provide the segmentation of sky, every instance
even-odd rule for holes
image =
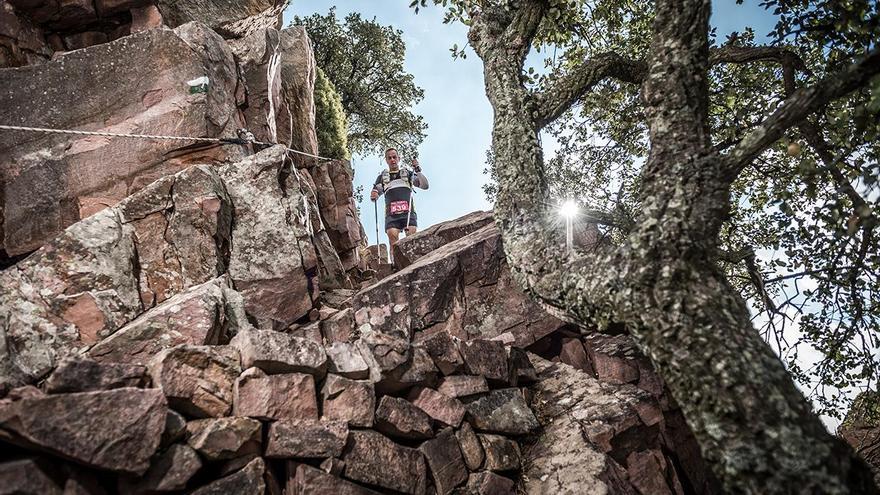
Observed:
[[[418,213],[420,229],[478,210],[492,209],[481,188],[488,178],[484,173],[486,153],[491,144],[492,110],[485,94],[481,61],[469,48],[467,59],[452,59],[450,49],[453,45],[463,46],[467,44],[466,27],[460,24],[448,25],[442,23],[443,10],[432,6],[416,14],[409,7],[410,0],[293,0],[285,15],[285,27],[295,15],[306,16],[316,13],[326,14],[332,6],[336,6],[338,19],[358,11],[365,18],[375,18],[380,24],[393,26],[402,31],[407,50],[404,67],[415,79],[415,83],[425,90],[425,98],[412,111],[423,116],[428,125],[427,137],[419,150],[419,162],[431,185],[428,191],[416,189],[415,208]],[[745,0],[741,6],[734,0],[713,0],[711,23],[719,40],[723,40],[732,31],[742,31],[748,26],[755,28],[757,43],[769,42],[766,36],[775,25],[775,18],[759,5],[759,0]],[[360,204],[361,218],[371,244],[376,244],[376,220],[368,192],[376,177],[386,166],[380,155],[372,156],[355,156],[352,161],[355,171],[355,186],[364,185],[364,201]],[[551,140],[544,138],[545,154],[552,154],[554,146]],[[823,416],[826,426],[833,431],[838,421]],[[385,233],[379,229],[380,242],[387,243]],[[407,163],[409,157],[401,157]]]

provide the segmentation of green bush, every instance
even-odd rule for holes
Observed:
[[[341,98],[333,84],[319,66],[317,72],[314,93],[316,112],[316,130],[320,155],[330,158],[350,159],[350,154],[348,150],[347,133],[347,121],[343,108]]]

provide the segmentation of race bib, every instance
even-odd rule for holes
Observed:
[[[396,214],[406,212],[409,210],[409,205],[408,201],[392,201],[390,204],[390,214]]]

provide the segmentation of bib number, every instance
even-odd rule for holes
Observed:
[[[392,215],[401,213],[409,211],[409,205],[408,201],[392,201],[390,204],[390,212]]]

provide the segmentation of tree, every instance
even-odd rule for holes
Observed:
[[[295,17],[292,24],[305,26],[313,44],[317,65],[322,68],[341,96],[342,106],[348,119],[348,142],[350,151],[355,154],[366,154],[383,151],[388,147],[395,147],[406,156],[416,156],[418,145],[424,140],[427,127],[422,117],[412,113],[411,108],[423,99],[423,90],[415,85],[413,76],[404,70],[405,46],[401,31],[389,26],[382,26],[374,20],[366,20],[356,13],[349,14],[342,24],[336,17],[334,8],[326,15],[315,14],[309,17]]]
[[[802,87],[789,85],[785,99],[764,115],[749,115],[735,121],[739,126],[722,125],[713,110],[710,83],[713,66],[769,60],[784,64],[786,74],[798,67],[781,47],[727,46],[709,50],[709,0],[658,0],[648,10],[628,1],[587,3],[575,0],[433,0],[448,7],[447,19],[464,21],[469,27],[469,44],[483,61],[487,95],[495,111],[492,158],[497,180],[495,213],[513,275],[533,299],[582,327],[624,322],[639,347],[651,360],[684,413],[711,467],[730,493],[877,493],[869,470],[844,443],[827,432],[795,385],[788,371],[752,325],[747,305],[719,262],[725,225],[733,212],[732,192],[756,160],[771,152],[793,127],[808,124],[814,115],[867,85],[880,70],[880,49],[842,54],[828,74]],[[648,133],[645,141],[621,135],[621,142],[634,148],[624,158],[643,146],[647,160],[619,190],[637,205],[616,242],[599,243],[592,251],[571,256],[566,252],[546,201],[550,185],[538,134],[580,101],[613,97],[619,114],[633,110]],[[822,37],[822,51],[846,44],[846,28],[873,10],[854,1],[842,15],[825,19],[798,10],[803,2],[770,2],[791,13],[786,19],[790,28]],[[544,42],[565,43],[576,36],[586,42],[568,50],[555,75],[534,85],[523,65],[531,47]],[[613,116],[595,121],[613,128]],[[832,3],[820,2],[816,9],[833,9]],[[644,43],[628,36],[645,32]]]
[[[877,91],[865,86],[832,103],[785,134],[787,138],[757,156],[731,186],[731,214],[721,228],[719,260],[733,285],[742,293],[759,318],[761,334],[787,362],[787,367],[822,407],[820,413],[841,417],[853,387],[869,388],[880,381],[880,370],[874,355],[880,341],[880,256],[880,240],[875,232],[880,185],[877,159],[880,154],[880,123],[875,117],[880,107]],[[713,149],[727,151],[798,86],[831,75],[870,46],[872,33],[877,33],[876,3],[872,17],[867,3],[829,12],[829,4],[783,4],[768,5],[780,10],[782,22],[776,30],[777,47],[756,47],[752,30],[732,34],[721,44],[709,33],[714,57],[726,56],[726,63],[713,64],[709,72],[709,120]],[[590,210],[612,211],[616,218],[600,217],[613,239],[624,236],[639,205],[636,188],[642,164],[647,160],[649,138],[637,87],[610,79],[603,82],[545,129],[561,142],[561,151],[546,164],[547,182],[555,197],[576,197]],[[632,58],[644,58],[650,34],[648,4],[598,2],[587,24],[597,33],[587,40],[572,37],[563,41],[566,54],[612,50]],[[802,368],[798,360],[807,347],[823,357],[811,368]],[[565,68],[575,57],[567,55],[547,62],[551,72]],[[803,19],[816,25],[802,30],[790,20]]]

